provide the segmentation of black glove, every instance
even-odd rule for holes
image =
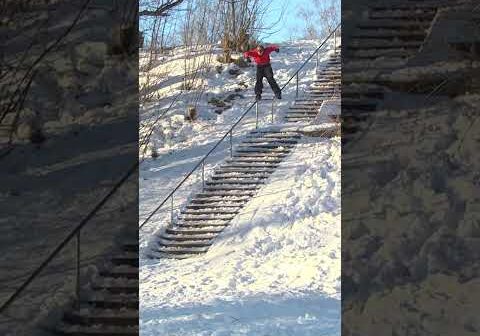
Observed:
[[[278,53],[279,52],[279,48],[278,47],[275,51]]]

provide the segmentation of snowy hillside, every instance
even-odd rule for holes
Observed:
[[[181,49],[176,49],[171,55],[159,57],[153,68],[146,72],[140,74],[140,87],[144,86],[147,81],[153,81],[156,77],[161,82],[152,86],[148,91],[150,100],[140,105],[140,140],[152,130],[151,141],[145,153],[147,157],[151,155],[153,147],[158,155],[167,153],[171,150],[176,150],[191,146],[193,141],[200,145],[224,134],[245,109],[251,104],[254,98],[255,70],[253,63],[249,67],[241,68],[231,64],[227,66],[216,61],[216,57],[221,54],[221,49],[213,48],[212,55],[207,55],[203,52],[197,52],[196,57],[189,56],[189,68],[196,64],[200,64],[210,59],[211,63],[203,73],[205,77],[201,82],[205,91],[198,99],[197,106],[198,120],[192,123],[185,120],[185,113],[189,105],[195,104],[198,94],[194,91],[180,91],[183,81],[185,61],[183,57],[185,52]],[[318,41],[306,40],[280,45],[280,52],[271,54],[272,66],[276,80],[281,87],[287,81],[318,46]],[[295,93],[294,79],[283,91],[284,100],[277,103],[276,114],[280,115],[286,109]],[[315,58],[303,70],[300,77],[300,90],[304,89],[313,78],[315,69]],[[271,107],[267,101],[261,104],[260,116],[263,121],[270,120],[269,112]],[[265,79],[264,84],[264,98],[273,97],[272,92]],[[323,53],[318,61],[325,62],[328,58],[328,53]],[[239,70],[239,75],[231,75],[228,70]],[[147,55],[143,54],[141,58],[141,65],[146,62]],[[222,67],[221,73],[217,72],[216,67]],[[333,49],[331,43],[327,49]],[[226,107],[218,107],[224,103]]]
[[[280,335],[339,335],[340,328],[340,138],[329,139],[303,137],[292,154],[284,160],[255,197],[241,211],[215,241],[208,253],[195,258],[180,260],[148,258],[152,245],[170,220],[170,202],[140,231],[140,335],[265,335],[273,333]],[[226,72],[210,74],[206,95],[199,103],[199,120],[192,123],[185,121],[183,116],[188,100],[181,98],[157,125],[152,135],[159,157],[154,159],[147,155],[140,168],[140,223],[156,207],[232,125],[252,102],[255,67],[241,68],[241,74],[234,78]],[[272,64],[278,84],[282,86],[314,49],[318,42],[303,41],[296,44],[281,45],[279,54],[272,54]],[[154,119],[169,105],[172,98],[179,90],[171,81],[167,92],[164,88],[159,91],[160,102],[153,102],[143,106],[143,120]],[[193,175],[174,196],[174,210],[178,210],[201,185],[201,172]],[[244,97],[232,101],[232,107],[217,115],[207,101],[212,97],[225,97],[235,91],[241,81],[248,85],[239,92]],[[293,102],[296,86],[290,85],[284,91],[282,100],[275,109],[275,125],[282,125],[283,114]],[[226,143],[213,153],[206,164],[206,176],[227,157],[229,150]],[[243,139],[246,132],[254,128],[254,112],[236,130],[234,145]],[[271,102],[265,101],[260,104],[260,128],[270,124]],[[301,92],[314,78],[316,61],[312,60],[301,77]],[[321,54],[320,61],[325,61],[332,50],[328,49]],[[266,84],[263,96],[271,95],[271,89]]]

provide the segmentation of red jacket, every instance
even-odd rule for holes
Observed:
[[[279,50],[278,46],[276,45],[271,45],[273,46],[266,47],[262,55],[259,55],[256,49],[256,48],[251,50],[244,53],[244,57],[246,58],[250,57],[254,59],[255,63],[258,65],[262,65],[269,64],[270,62],[270,54],[271,52]]]

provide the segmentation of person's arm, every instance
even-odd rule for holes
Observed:
[[[252,57],[256,54],[254,54],[254,50],[252,50],[244,52],[244,58],[247,58]]]
[[[269,54],[274,51],[279,52],[279,47],[276,45],[272,45],[268,47],[265,49],[265,53],[266,52]]]

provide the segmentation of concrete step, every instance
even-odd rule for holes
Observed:
[[[204,219],[190,220],[184,221],[180,220],[173,226],[178,227],[191,229],[194,228],[202,228],[219,227],[223,227],[227,226],[230,219],[227,220],[223,219],[212,219],[209,217],[208,219]]]
[[[238,191],[220,191],[222,192],[216,191],[211,191],[197,194],[196,197],[200,198],[221,197],[229,197],[236,198],[234,197],[252,196],[256,193],[255,192],[247,190],[241,190],[243,191],[236,190]]]
[[[353,40],[347,47],[351,50],[361,50],[384,49],[397,49],[406,48],[411,49],[415,48],[419,49],[423,42],[417,41],[396,41],[386,42],[383,40],[368,39],[370,40],[357,41]]]
[[[95,308],[112,309],[112,310],[119,309],[138,309],[139,303],[138,297],[135,299],[127,299],[129,300],[124,299],[120,296],[112,297],[108,299],[90,299],[80,302],[81,306],[90,306]],[[137,278],[138,276],[138,269],[137,271]]]
[[[286,157],[286,154],[280,153],[265,154],[259,153],[234,153],[232,157],[237,158],[235,157],[242,158],[247,158],[262,157],[278,158],[282,158]]]
[[[243,191],[252,191],[256,190],[260,188],[260,186],[256,185],[241,185],[235,184],[237,185],[218,185],[206,186],[203,191],[238,191],[236,190]]]
[[[254,138],[243,141],[244,144],[290,144],[294,144],[298,143],[298,140],[284,139],[272,138],[268,139],[261,137],[263,138]]]
[[[181,210],[181,214],[186,216],[189,215],[224,215],[228,217],[233,214],[237,214],[239,212],[239,208],[211,208],[203,207],[205,208],[193,209],[189,208],[182,211]]]
[[[137,325],[139,316],[137,310],[115,310],[96,308],[91,308],[78,311],[68,312],[64,315],[64,321],[71,324],[86,325],[93,325],[106,324],[116,326],[128,326]]]
[[[235,157],[237,158],[227,159],[226,162],[229,163],[265,163],[263,162],[270,163],[280,163],[282,160],[278,158],[270,158],[266,157],[262,158],[258,157],[252,158],[241,158]]]
[[[216,237],[218,236],[218,233],[207,233],[199,234],[201,233],[191,234],[187,234],[177,233],[178,232],[174,233],[176,234],[164,233],[160,236],[162,240],[179,241],[211,241]]]
[[[138,281],[137,284],[128,284],[128,283],[123,285],[113,284],[109,284],[94,282],[91,286],[92,290],[96,291],[112,293],[113,294],[129,294],[138,293]]]
[[[102,324],[90,325],[75,325],[63,324],[56,329],[56,334],[72,336],[138,336],[139,332],[138,325],[134,326],[114,326]]]
[[[185,206],[186,209],[192,209],[196,210],[207,209],[231,209],[238,210],[242,208],[244,206],[243,203],[237,204],[225,204],[222,202],[216,202],[218,203],[190,204]]]
[[[209,240],[195,240],[197,241],[191,240],[186,241],[180,240],[171,240],[163,239],[161,236],[158,242],[159,247],[175,247],[179,248],[183,247],[192,248],[207,248],[211,246],[212,242],[213,239]]]
[[[356,28],[362,30],[383,29],[387,30],[390,29],[394,29],[400,31],[420,30],[425,31],[431,24],[427,21],[417,21],[413,20],[407,21],[395,21],[378,19],[371,21],[361,22],[356,25]]]
[[[131,252],[129,253],[124,253],[111,258],[111,262],[116,265],[126,265],[138,267],[138,253]]]
[[[192,235],[213,234],[217,234],[223,231],[225,226],[210,227],[206,227],[202,228],[203,227],[195,228],[189,228],[181,227],[173,226],[175,227],[170,227],[166,229],[166,233],[168,234],[175,235]]]
[[[213,204],[217,203],[242,204],[248,201],[250,198],[249,196],[245,196],[237,197],[239,196],[227,197],[218,196],[220,197],[213,196],[215,197],[192,198],[190,201],[191,204]]]
[[[435,15],[436,11],[432,10],[421,11],[408,9],[401,10],[394,10],[372,11],[369,15],[369,19],[379,19],[402,20],[409,21],[412,20],[425,21],[432,20]]]
[[[137,279],[138,277],[138,268],[134,267],[128,268],[124,268],[118,267],[111,270],[102,270],[98,273],[101,277],[116,278],[122,278]]]
[[[270,176],[268,175],[262,174],[258,174],[254,175],[250,174],[249,175],[245,174],[238,175],[238,174],[233,175],[229,174],[219,174],[217,173],[210,178],[214,181],[217,181],[221,183],[224,181],[230,181],[230,182],[234,180],[239,181],[239,183],[243,183],[240,181],[246,180],[245,183],[248,183],[249,180],[254,180],[258,181],[261,180],[266,179]]]
[[[154,252],[165,253],[166,255],[164,256],[173,255],[171,254],[188,255],[193,255],[206,253],[208,251],[208,247],[186,247],[164,246],[160,246],[155,249],[154,248]]]
[[[263,148],[257,147],[259,148],[238,148],[235,153],[282,153],[286,154],[290,153],[290,150],[284,147],[270,148]]]

